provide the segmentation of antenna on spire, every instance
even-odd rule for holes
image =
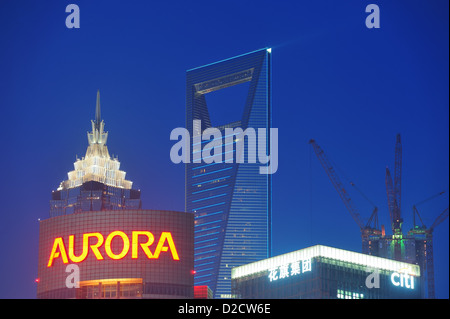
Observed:
[[[91,120],[92,127],[92,131],[90,134],[88,131],[88,140],[90,145],[93,144],[99,144],[103,145],[106,144],[107,137],[108,133],[104,131],[104,122],[101,118],[100,99],[100,93],[98,89],[97,94],[96,107],[95,116],[95,120]],[[108,156],[109,158],[109,153]]]
[[[97,94],[96,106],[95,119],[95,123],[97,127],[98,127],[101,122],[101,118],[100,103],[100,93],[98,89]]]

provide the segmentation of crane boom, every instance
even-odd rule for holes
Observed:
[[[350,197],[348,193],[344,187],[341,181],[330,162],[324,152],[320,147],[315,141],[314,139],[311,139],[309,143],[311,144],[315,152],[315,153],[328,176],[341,198],[350,214],[361,230],[364,228],[364,224],[361,220],[360,215],[357,210],[354,206]]]
[[[421,205],[441,195],[445,193],[445,191],[442,191],[438,193],[423,200],[413,205],[413,226],[415,229],[416,225],[416,214],[419,218],[422,225],[422,226],[420,227],[425,228],[425,226],[418,211],[417,206]]]
[[[416,207],[425,203],[426,202],[430,201],[430,200],[435,198],[445,193],[447,191],[443,190],[445,191],[442,191],[421,201],[420,202],[415,204],[414,206],[416,206]]]
[[[376,254],[378,249],[377,240],[383,233],[378,228],[378,214],[377,216],[378,208],[374,205],[374,209],[367,223],[365,225],[363,222],[349,195],[339,177],[324,152],[316,142],[312,138],[309,142],[312,146],[315,153],[333,185],[356,223],[360,229],[362,242],[362,253],[371,255]],[[364,195],[363,195],[366,199],[368,198]],[[351,184],[356,187],[352,182]]]
[[[430,225],[429,231],[430,233],[433,232],[434,228],[444,221],[449,215],[449,208],[447,207],[436,219],[433,223],[431,227]]]

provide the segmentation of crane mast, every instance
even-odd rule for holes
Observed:
[[[402,226],[403,220],[401,216],[401,183],[402,161],[402,147],[400,134],[397,134],[396,138],[395,153],[394,181],[393,182],[389,168],[386,168],[386,175],[385,179],[387,196],[388,205],[391,223],[393,234],[397,236],[401,236],[402,232]]]
[[[401,191],[402,169],[402,148],[401,137],[398,133],[396,137],[395,156],[394,179],[394,188],[396,204],[396,209],[394,217],[397,223],[400,223],[401,217]],[[402,225],[397,226],[400,228]]]
[[[393,235],[391,245],[392,257],[396,260],[401,261],[406,258],[406,255],[402,231],[403,220],[401,217],[401,182],[402,160],[402,147],[400,133],[396,135],[395,153],[394,181],[393,182],[389,168],[386,168],[385,182],[386,186],[387,199],[390,218]]]

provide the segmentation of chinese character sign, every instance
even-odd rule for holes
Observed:
[[[300,275],[301,273],[310,272],[312,268],[311,258],[308,259],[296,261],[278,266],[270,269],[268,277],[270,282],[289,277]]]

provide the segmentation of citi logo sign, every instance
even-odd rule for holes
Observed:
[[[192,151],[192,163],[204,163],[208,164],[215,163],[245,163],[245,140],[247,140],[247,159],[246,163],[256,164],[258,162],[264,165],[259,167],[259,174],[274,174],[278,168],[278,128],[270,128],[270,132],[269,136],[266,128],[261,128],[255,129],[250,127],[244,130],[238,127],[224,129],[224,137],[218,128],[207,128],[201,133],[201,120],[193,120],[193,126],[194,135],[192,138],[192,145],[190,145],[191,137],[189,131],[184,128],[177,128],[173,129],[170,135],[170,140],[179,140],[176,144],[171,147],[170,154],[170,158],[173,163],[191,163],[191,149]],[[269,152],[267,155],[267,148]]]
[[[415,278],[413,275],[409,275],[406,271],[402,272],[403,268],[397,272],[392,272],[389,277],[392,285],[397,286],[395,287],[400,287],[413,290],[415,289]],[[365,281],[366,287],[370,289],[375,288],[380,288],[380,277],[379,270],[375,269],[371,274],[367,276]]]
[[[390,275],[391,283],[395,286],[400,287],[404,287],[410,289],[414,289],[414,277],[405,273],[401,273],[395,272]]]

